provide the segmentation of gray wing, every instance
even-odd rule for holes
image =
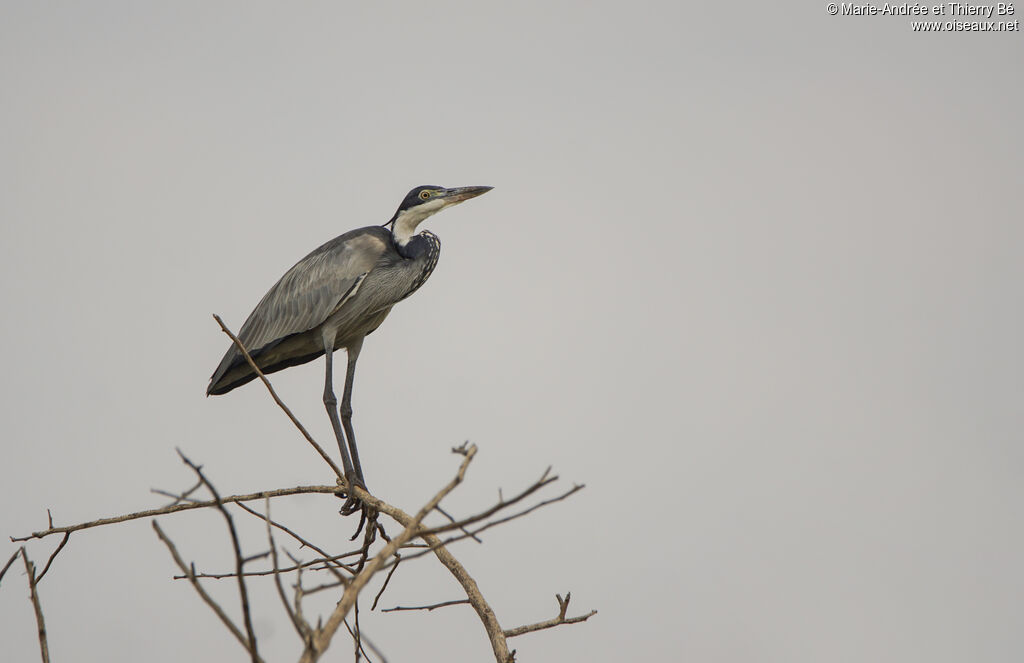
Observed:
[[[239,339],[254,356],[267,347],[291,335],[308,331],[321,324],[344,303],[345,299],[374,266],[388,246],[377,227],[351,231],[318,248],[289,269],[265,295],[246,320],[238,334]],[[212,385],[242,356],[232,344],[210,381]]]

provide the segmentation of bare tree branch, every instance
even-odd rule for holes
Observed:
[[[419,611],[421,610],[432,611],[439,608],[455,605],[470,604],[469,599],[461,599],[455,600],[447,601],[430,605],[420,606],[398,606],[382,610],[382,612],[413,611]]]
[[[36,579],[36,583],[40,582],[47,572],[55,558],[65,546],[68,543],[71,533],[66,532],[61,542],[50,556],[43,570]]]
[[[265,500],[266,517],[265,517],[267,537],[271,555],[275,585],[282,604],[299,637],[308,648],[310,629],[309,625],[299,619],[286,597],[280,577],[277,549],[273,538],[270,514],[270,497]]]
[[[428,545],[438,559],[449,571],[461,585],[478,616],[483,624],[498,663],[508,663],[511,658],[503,631],[493,611],[481,593],[475,581],[458,560],[455,559],[436,535],[428,534],[418,534]],[[405,512],[370,495],[364,491],[359,491],[366,495],[357,495],[360,499],[369,501],[372,507],[394,519],[408,530],[419,522]]]
[[[158,536],[165,544],[169,550],[175,562],[190,581],[204,602],[208,605],[244,648],[258,660],[260,660],[249,644],[245,636],[234,624],[219,605],[210,596],[201,585],[196,577],[193,569],[186,565],[180,556],[174,544],[154,520],[152,525]]]
[[[332,570],[334,567],[326,563],[325,559],[319,558],[306,562],[302,562],[297,565],[278,569],[282,573],[288,573],[302,569],[317,571]],[[237,572],[227,572],[223,573],[195,573],[196,578],[217,580],[238,578]],[[274,569],[265,569],[257,571],[247,571],[242,574],[246,577],[262,577],[273,576]],[[349,581],[343,577],[340,581],[333,582],[330,586],[344,586]],[[174,575],[173,580],[183,580],[189,578],[184,575]],[[338,560],[340,556],[335,556],[327,560]],[[260,555],[265,556],[269,555],[269,551]],[[348,553],[348,557],[354,553]]]
[[[311,663],[319,658],[326,649],[342,621],[355,602],[360,591],[383,564],[406,541],[415,535],[420,523],[464,478],[466,470],[476,452],[475,444],[464,451],[465,457],[455,477],[430,500],[415,516],[401,524],[406,528],[391,540],[366,566],[351,582],[338,604],[322,628],[318,630],[314,644],[314,650],[303,656],[302,663]],[[371,498],[370,506],[374,507],[377,503],[384,504],[359,487],[353,487],[357,498],[367,505],[367,498]]]
[[[235,504],[245,511],[256,517],[266,521],[270,525],[286,533],[305,547],[308,547],[321,555],[326,568],[332,572],[340,581],[347,582],[347,580],[335,567],[341,568],[354,574],[355,572],[346,565],[338,560],[344,557],[332,556],[320,547],[299,535],[289,528],[272,520],[248,506],[240,502]],[[269,496],[266,501],[269,515]]]
[[[587,620],[599,611],[593,610],[584,615],[570,618],[566,618],[566,614],[571,596],[571,593],[567,593],[564,600],[560,595],[556,594],[556,599],[559,606],[559,612],[557,616],[549,620],[504,631],[505,638],[515,637],[527,633],[550,628],[564,624],[571,624],[583,622]]]
[[[577,485],[557,496],[541,502],[521,511],[498,520],[489,522],[480,527],[461,535],[438,541],[438,545],[445,545],[469,538],[474,534],[524,516],[539,508],[564,499],[584,487]],[[301,569],[334,571],[333,564],[337,563],[340,568],[351,570],[347,565],[338,563],[338,560],[356,555],[362,554],[363,550],[356,550],[344,554],[313,559],[306,562],[296,562],[295,566],[277,569],[284,574]],[[412,560],[432,552],[434,548],[427,544],[414,545],[406,542],[403,549],[420,548],[417,552],[403,556],[395,555],[395,560],[387,562],[382,569],[395,569],[401,560]],[[219,580],[238,577],[234,571],[224,573],[196,573],[196,577]],[[243,574],[247,577],[273,576],[273,568],[259,571],[248,571]],[[347,584],[347,580],[342,575],[341,582],[335,582],[312,589],[308,593]],[[174,576],[175,580],[188,579],[185,575]],[[252,512],[262,519],[262,515]]]
[[[450,537],[444,540],[437,539],[437,546],[444,546],[468,538],[469,535],[478,534],[486,530],[524,516],[535,510],[556,502],[562,501],[586,486],[580,485],[574,485],[573,487],[561,494],[540,502],[519,512],[487,523],[462,535]],[[426,545],[415,546],[411,544],[406,544],[405,548],[420,547],[424,548],[414,553],[405,555],[402,559],[412,560],[432,552],[436,546]],[[503,503],[506,507],[512,505],[518,500],[514,499]],[[475,516],[469,519],[476,520]]]
[[[343,623],[354,639],[356,661],[367,655],[359,622],[358,597],[376,573],[389,570],[370,608],[374,610],[401,562],[432,552],[459,582],[468,598],[422,606],[389,608],[385,612],[408,610],[432,610],[452,605],[471,604],[485,628],[497,663],[512,663],[515,654],[509,652],[507,638],[542,629],[585,621],[597,611],[575,617],[566,617],[570,596],[558,596],[559,614],[552,619],[504,631],[476,583],[445,546],[468,537],[482,543],[477,533],[526,515],[542,507],[567,498],[584,486],[578,486],[502,518],[491,518],[558,480],[549,467],[538,480],[508,500],[499,489],[497,502],[485,510],[458,521],[439,505],[463,480],[477,447],[466,445],[452,450],[465,456],[454,478],[413,516],[374,497],[358,486],[346,486],[342,472],[282,401],[241,342],[215,314],[214,318],[235,344],[266,387],[277,404],[338,477],[337,486],[304,486],[221,498],[200,467],[182,455],[182,459],[197,474],[200,483],[181,494],[163,493],[175,501],[165,507],[56,528],[48,509],[48,529],[11,540],[20,541],[61,533],[65,535],[37,579],[31,566],[30,581],[35,586],[70,539],[73,531],[198,508],[217,508],[227,521],[235,558],[235,572],[224,574],[197,574],[193,565],[185,566],[174,545],[154,520],[153,526],[186,578],[251,656],[253,663],[261,662],[256,646],[245,576],[272,576],[281,602],[304,644],[302,663],[313,663],[322,656]],[[332,494],[357,499],[364,505],[360,526],[367,525],[361,548],[343,555],[332,555],[270,517],[270,498],[305,493]],[[247,558],[243,557],[237,531],[226,505],[234,503],[252,516],[264,519],[270,551]],[[240,631],[200,585],[199,577],[232,577],[237,579],[246,635]],[[344,586],[344,592],[325,622],[318,618],[315,628],[302,615],[302,599],[310,593]],[[322,556],[311,562],[301,562],[284,550],[295,566],[282,569],[273,532],[275,527]],[[329,570],[338,581],[305,590],[301,573],[306,569]],[[378,513],[387,514],[403,528],[400,534],[390,539],[374,515]],[[267,571],[245,572],[245,563],[269,555],[272,567]],[[292,606],[288,601],[281,576],[294,570],[297,574]],[[203,484],[211,491],[214,500],[200,502],[189,496]],[[422,523],[435,509],[449,522],[430,528]],[[420,552],[400,557],[399,550],[412,546],[414,537],[423,541]],[[264,498],[266,516],[243,503]],[[371,558],[370,551],[378,533],[386,543]],[[0,580],[13,562],[17,552],[0,572]],[[457,531],[457,535],[443,540],[437,535]],[[357,555],[354,563],[345,565],[340,560]],[[351,627],[347,615],[354,610],[354,620]],[[380,655],[368,640],[366,644]]]
[[[61,534],[133,520],[180,512],[193,509],[208,508],[218,505],[216,501],[205,501],[178,504],[95,520],[68,526],[52,527],[52,520],[48,529],[36,532],[26,536],[18,537],[10,537],[12,542],[27,541],[34,538],[39,539],[55,534]],[[225,497],[220,502],[224,504],[244,502],[273,497],[313,493],[322,493],[331,494],[339,492],[338,486],[314,485],[310,486],[300,486]]]
[[[424,532],[430,534],[438,534],[457,529],[462,529],[466,526],[487,518],[501,510],[524,499],[544,487],[559,480],[557,476],[551,477],[547,476],[551,468],[547,469],[542,477],[518,494],[508,500],[501,500],[488,509],[468,518],[445,525],[433,528]]]
[[[0,569],[0,581],[1,581],[9,568],[14,562],[21,553],[21,549],[20,548],[14,552],[9,559],[2,569]]]
[[[20,547],[20,553],[24,563],[30,590],[30,597],[36,618],[41,657],[43,663],[49,663],[50,660],[44,618],[37,591],[37,579],[35,575],[35,565],[28,559],[25,547]]]
[[[190,497],[190,495],[203,486],[202,482],[199,481],[189,489],[179,494],[157,489],[151,489],[150,492],[172,498],[175,500],[171,505],[185,502],[192,502],[199,501]]]
[[[308,621],[304,617],[302,607],[302,601],[305,593],[302,583],[302,566],[297,559],[290,554],[286,549],[285,551],[286,554],[297,567],[296,572],[296,583],[294,586],[294,612],[297,618],[300,622],[308,625]]]
[[[394,555],[396,561],[391,565],[391,569],[388,573],[383,584],[375,597],[370,610],[375,610],[381,597],[388,586],[402,559],[400,554],[396,551]]]
[[[478,543],[482,544],[483,540],[468,532],[462,525],[458,525],[458,521],[439,505],[436,510],[448,519],[452,524],[457,526],[461,531],[469,537],[474,539]]]
[[[383,663],[387,663],[387,660],[382,653],[362,632],[357,620],[356,628],[354,630],[348,623],[347,618],[343,623],[356,645],[356,661],[358,662],[360,656],[365,657],[368,663],[372,663],[372,660],[366,650],[364,645],[368,646],[377,655],[381,657]]]
[[[319,592],[337,588],[347,586],[347,583],[335,582],[331,582],[329,583],[325,583],[305,590],[305,595],[311,595]]]
[[[239,592],[244,624],[247,632],[249,647],[253,663],[260,661],[255,633],[252,625],[250,608],[247,589],[243,572],[245,562],[243,558],[237,533],[232,517],[223,503],[216,489],[203,473],[201,467],[195,464],[183,454],[181,450],[177,449],[179,456],[195,473],[212,495],[217,509],[225,517],[231,540],[236,563],[236,571],[238,578]]]

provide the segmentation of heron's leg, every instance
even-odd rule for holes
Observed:
[[[350,485],[354,482],[361,483],[355,470],[347,448],[339,417],[336,397],[333,390],[333,338],[329,338],[334,334],[325,334],[323,338],[326,362],[325,386],[323,400],[333,427],[340,450],[346,480]]]
[[[356,474],[365,489],[364,480],[351,421],[352,417],[351,396],[356,362],[360,353],[363,340],[360,339],[347,347],[348,358],[345,383],[340,411],[342,424],[343,424]]]

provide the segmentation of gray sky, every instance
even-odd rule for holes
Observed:
[[[527,3],[3,2],[0,6],[0,253],[3,461],[0,465],[0,518],[4,537],[42,528],[48,506],[60,524],[160,505],[150,488],[183,489],[192,478],[173,453],[179,445],[228,493],[327,481],[329,474],[257,384],[208,400],[203,388],[228,344],[209,315],[217,311],[235,328],[282,272],[311,249],[348,229],[386,222],[407,190],[418,184],[495,185],[495,191],[427,222],[444,244],[431,282],[400,306],[364,346],[355,393],[355,424],[371,489],[412,511],[449,478],[457,463],[446,450],[468,438],[482,448],[468,482],[450,502],[462,513],[531,481],[547,466],[588,488],[572,500],[456,549],[507,627],[553,616],[555,592],[573,591],[574,611],[601,610],[590,623],[515,639],[520,660],[855,661],[1010,661],[1024,657],[1022,497],[1022,160],[1021,33],[914,33],[909,18],[829,16],[825,4]],[[75,535],[41,587],[54,661],[246,660],[242,651],[185,584],[172,582],[173,564],[145,521]],[[426,614],[363,614],[363,626],[393,661],[423,660],[425,650],[451,661],[487,660],[490,647],[468,607]],[[39,656],[21,568],[0,585],[2,658],[23,662]],[[222,523],[209,514],[162,519],[186,556],[212,572],[230,566]],[[321,402],[323,361],[275,375],[279,392],[325,446],[334,446]],[[459,589],[443,569],[425,560],[398,572],[385,606],[459,598]],[[352,524],[311,497],[276,507],[299,529],[339,549]],[[257,627],[268,659],[291,660],[299,644],[272,594],[258,589]],[[57,540],[29,547],[42,563]],[[213,587],[233,607],[232,586]]]

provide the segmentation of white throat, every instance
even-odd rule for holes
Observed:
[[[392,232],[397,245],[404,247],[414,235],[418,226],[421,222],[441,209],[445,206],[445,201],[441,199],[436,199],[417,205],[410,209],[401,211],[395,218]]]

